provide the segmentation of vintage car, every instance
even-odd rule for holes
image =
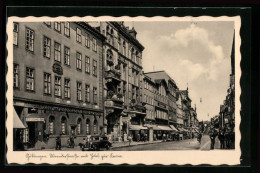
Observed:
[[[109,139],[105,136],[100,137],[98,136],[91,136],[90,141],[85,144],[86,145],[81,145],[82,151],[96,151],[104,149],[109,150],[111,146],[112,148],[112,143],[107,140]]]

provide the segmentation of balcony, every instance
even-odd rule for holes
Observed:
[[[105,78],[106,80],[110,80],[118,82],[121,82],[120,76],[121,78],[121,73],[115,70],[108,70],[106,71],[105,72]]]
[[[105,104],[104,102],[105,107],[115,108],[119,109],[123,109],[123,105],[124,107],[123,102],[123,101],[119,99],[112,99],[114,98],[105,100]]]

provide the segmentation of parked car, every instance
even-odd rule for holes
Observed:
[[[81,144],[80,145],[82,149],[82,151],[97,151],[103,149],[109,150],[110,148],[111,146],[112,148],[112,143],[108,141],[108,138],[104,136],[105,137],[95,136],[91,136],[90,142],[85,145]]]

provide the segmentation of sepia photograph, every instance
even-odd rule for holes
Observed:
[[[240,104],[239,97],[241,93],[239,83],[241,72],[239,65],[241,58],[239,49],[241,40],[239,35],[240,25],[240,17],[216,17],[202,16],[200,17],[134,17],[87,17],[83,18],[75,17],[68,18],[64,17],[53,18],[49,17],[9,17],[7,25],[8,40],[7,45],[8,54],[7,61],[8,68],[7,79],[8,88],[7,95],[7,132],[7,159],[9,163],[95,163],[125,163],[134,164],[139,163],[152,164],[159,163],[163,156],[162,164],[181,163],[189,163],[194,164],[207,163],[216,164],[224,162],[228,164],[225,156],[230,155],[234,159],[228,159],[229,164],[238,164],[240,157]],[[15,158],[15,155],[23,157],[24,159]],[[201,160],[195,159],[199,154]],[[148,157],[143,158],[145,152]],[[216,160],[209,160],[217,156]]]

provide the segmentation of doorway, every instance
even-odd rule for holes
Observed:
[[[29,146],[27,147],[34,147],[37,140],[36,137],[36,123],[34,122],[27,122],[28,127],[29,131]]]

